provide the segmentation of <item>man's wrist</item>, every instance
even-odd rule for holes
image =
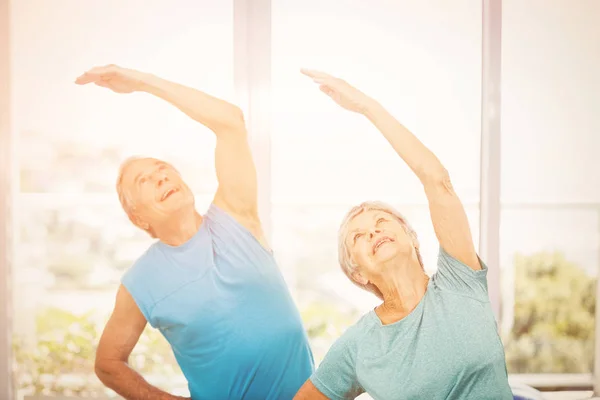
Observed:
[[[148,73],[141,72],[137,72],[136,76],[138,83],[138,87],[137,91],[142,92],[151,93],[155,93],[155,91],[159,89],[162,79],[152,74]]]

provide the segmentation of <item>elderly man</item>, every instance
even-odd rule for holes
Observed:
[[[133,223],[157,239],[124,275],[116,297],[115,307],[101,337],[96,356],[96,374],[105,385],[127,399],[181,399],[152,386],[128,365],[128,358],[147,323],[160,330],[171,346],[188,383],[191,399],[291,399],[314,370],[313,358],[302,322],[263,233],[257,209],[256,172],[248,144],[242,112],[238,107],[199,91],[164,80],[152,75],[111,65],[91,69],[75,80],[77,84],[94,84],[119,93],[146,92],[167,101],[216,134],[215,164],[219,184],[213,202],[203,216],[195,210],[193,194],[177,171],[168,163],[152,158],[129,159],[122,165],[117,182],[117,189],[123,208]]]

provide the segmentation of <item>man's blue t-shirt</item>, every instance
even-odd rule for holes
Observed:
[[[207,212],[197,233],[183,245],[175,247],[159,242],[154,243],[125,274],[122,281],[151,326],[160,330],[171,346],[182,371],[187,379],[192,400],[259,399],[291,399],[314,371],[314,362],[303,323],[273,256],[250,232],[224,211],[212,204]]]

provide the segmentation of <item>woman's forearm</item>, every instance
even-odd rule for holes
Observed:
[[[199,90],[169,81],[150,74],[143,74],[142,80],[142,91],[153,95],[170,103],[179,109],[191,118],[207,127],[217,134],[224,132],[228,132],[244,126],[243,114],[240,108],[224,100],[214,97]]]
[[[384,107],[374,100],[370,100],[363,113],[378,129],[392,146],[396,152],[412,170],[423,184],[444,176],[447,172],[437,157],[414,135],[388,112]]]

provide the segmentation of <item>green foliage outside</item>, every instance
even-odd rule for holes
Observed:
[[[558,253],[551,254],[541,253],[530,256],[517,255],[515,259],[516,297],[514,326],[510,334],[503,338],[506,349],[507,362],[510,373],[567,373],[590,372],[593,364],[594,334],[595,280]],[[93,314],[76,316],[59,309],[46,309],[36,317],[36,344],[29,346],[19,337],[14,337],[15,373],[18,387],[23,394],[74,395],[81,397],[93,397],[101,394],[110,395],[94,375],[93,368],[95,352],[104,322]],[[303,308],[302,313],[317,362],[321,359],[335,339],[358,318],[358,314],[330,302],[316,301]],[[180,373],[169,345],[157,330],[146,328],[130,360],[133,368],[145,375],[172,377]]]
[[[93,397],[99,394],[112,395],[111,391],[105,389],[94,373],[94,364],[96,347],[102,331],[103,326],[94,314],[75,315],[62,310],[51,308],[43,311],[36,316],[36,345],[29,347],[21,337],[13,338],[14,369],[17,387],[24,395],[53,395],[60,394],[81,397]],[[179,372],[171,350],[168,344],[158,331],[147,328],[142,335],[130,358],[131,366],[143,374],[172,376]]]
[[[594,358],[595,306],[596,279],[587,275],[579,266],[568,261],[559,252],[554,253],[541,253],[530,256],[516,255],[514,260],[515,272],[515,308],[514,325],[509,336],[503,338],[505,346],[509,373],[590,373],[593,369]]]
[[[75,315],[63,310],[50,308],[43,310],[37,315],[35,336],[37,343],[33,346],[28,346],[21,337],[13,337],[13,349],[15,360],[14,368],[18,389],[25,395],[64,395],[82,397],[92,397],[100,395],[111,396],[112,392],[104,387],[94,374],[94,363],[96,347],[102,331],[103,321],[92,313],[81,315]],[[130,357],[130,365],[144,376],[173,377],[181,373],[170,347],[158,330],[147,327]],[[303,318],[308,322],[307,328],[310,339],[316,341],[315,357],[323,357],[331,342],[353,321],[350,315],[338,313],[332,305],[311,304],[303,311]]]

